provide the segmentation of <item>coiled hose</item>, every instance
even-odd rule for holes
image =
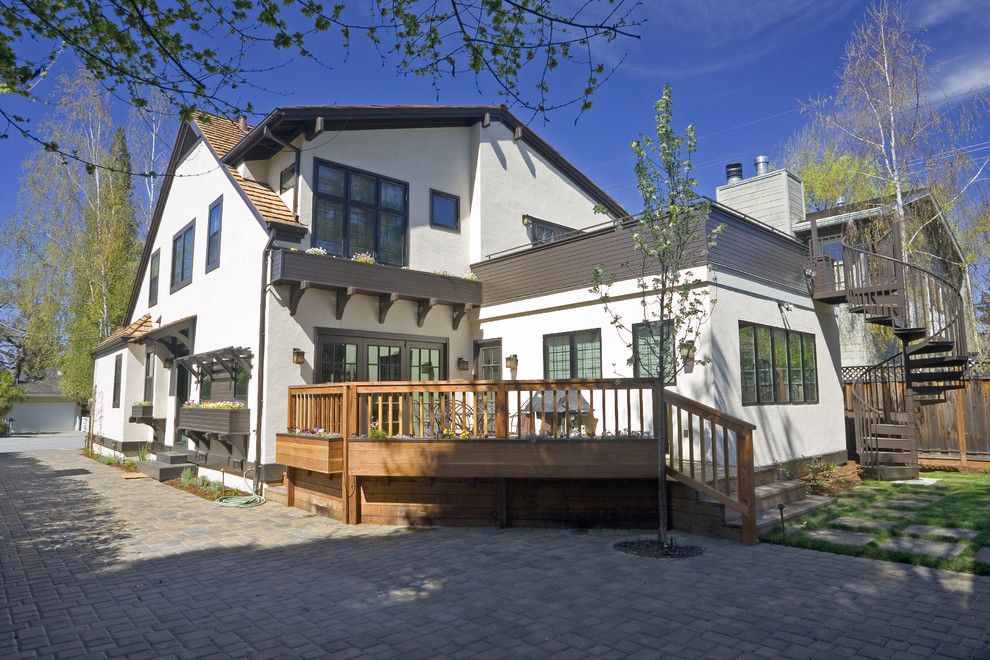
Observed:
[[[220,507],[235,508],[251,508],[262,504],[266,501],[262,496],[256,495],[232,495],[221,497],[215,500],[215,505]]]

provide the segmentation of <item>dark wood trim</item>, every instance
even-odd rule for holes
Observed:
[[[409,347],[436,345],[441,348],[441,378],[448,378],[449,338],[439,336],[382,332],[359,329],[316,327],[314,331],[314,382],[326,382],[326,377],[322,372],[322,363],[320,359],[320,346],[325,341],[345,342],[351,340],[387,344],[409,344]],[[359,345],[358,358],[358,380],[366,380],[366,352],[362,361],[362,345]],[[402,350],[401,369],[404,375],[410,375],[410,368],[408,351]]]
[[[335,318],[338,320],[342,320],[347,304],[356,291],[355,287],[337,287],[335,295]]]
[[[302,281],[297,283],[294,282],[290,284],[289,301],[289,306],[290,316],[295,316],[299,304],[305,292],[311,288],[310,283],[306,281]]]
[[[434,298],[424,298],[417,301],[417,327],[423,327],[426,318],[429,313],[439,302]]]
[[[218,268],[220,264],[222,238],[223,216],[223,194],[209,206],[207,215],[206,228],[207,234],[205,243],[206,243],[205,259],[206,261],[205,272],[208,273]],[[212,215],[213,209],[219,207],[220,209],[220,216],[217,233],[217,239],[218,243],[216,260],[211,263],[209,259],[210,239],[210,220]]]
[[[150,257],[147,272],[149,288],[148,295],[148,305],[149,309],[157,305],[158,301],[158,296],[160,288],[161,268],[160,248],[156,248]],[[151,274],[153,265],[157,265],[158,271],[154,276],[154,282],[152,287],[152,276]]]
[[[466,314],[473,307],[471,304],[459,303],[454,305],[453,304],[452,315],[452,330],[457,331],[461,322]]]
[[[569,342],[570,358],[570,379],[586,379],[590,377],[579,377],[577,374],[577,357],[575,339],[576,334],[589,332],[593,333],[597,336],[599,347],[599,357],[598,370],[599,376],[590,378],[601,378],[602,368],[601,328],[588,328],[563,332],[543,334],[543,369],[544,379],[549,379],[547,373],[549,369],[549,354],[547,348],[547,338],[568,336],[570,340]]]
[[[460,233],[460,197],[456,195],[431,188],[429,191],[430,196],[429,213],[430,224],[431,228],[439,229],[449,231],[456,233]],[[438,196],[453,200],[455,204],[455,225],[450,227],[440,224],[434,223],[434,196]]]
[[[388,294],[380,294],[378,297],[378,301],[379,311],[378,316],[379,324],[384,324],[390,309],[398,298],[397,294],[393,293]]]

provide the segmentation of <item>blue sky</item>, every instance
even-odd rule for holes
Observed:
[[[711,195],[715,186],[724,180],[724,163],[739,160],[750,175],[754,156],[765,153],[773,157],[805,121],[796,109],[800,101],[832,91],[844,46],[856,22],[862,18],[866,3],[853,0],[751,0],[744,2],[693,0],[646,1],[639,14],[646,19],[639,40],[621,39],[604,46],[602,53],[607,62],[625,61],[594,100],[594,108],[578,118],[575,109],[556,110],[547,121],[536,117],[530,125],[629,210],[638,208],[627,143],[640,132],[649,131],[653,120],[652,105],[665,82],[673,84],[675,117],[678,124],[695,123],[701,140],[696,160],[700,193]],[[481,104],[502,102],[492,81],[466,76],[440,81],[439,96],[427,78],[396,76],[393,63],[382,63],[370,49],[357,44],[347,62],[328,69],[303,61],[256,78],[258,85],[271,91],[245,90],[237,101],[249,100],[262,112],[278,105],[327,104]],[[930,59],[943,93],[952,97],[990,82],[990,16],[983,1],[931,0],[907,3],[913,26],[933,49]],[[0,167],[11,181],[20,175],[20,165],[31,146],[14,136],[0,145]],[[16,186],[0,188],[0,218],[12,213]],[[583,80],[563,76],[551,80],[555,92],[581,88]],[[326,62],[340,58],[327,54]]]

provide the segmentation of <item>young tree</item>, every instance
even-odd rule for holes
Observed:
[[[593,287],[610,318],[611,323],[628,347],[636,346],[634,353],[642,357],[645,350],[650,362],[656,364],[657,398],[655,426],[658,430],[658,541],[668,547],[666,491],[666,458],[667,435],[665,387],[685,365],[674,348],[675,341],[696,348],[702,326],[709,316],[711,307],[703,280],[688,268],[704,255],[706,243],[713,243],[721,228],[708,232],[709,203],[694,192],[698,182],[693,175],[692,158],[697,149],[694,125],[687,126],[683,137],[673,127],[672,90],[667,84],[655,106],[655,135],[642,135],[630,144],[636,160],[634,169],[643,206],[637,217],[621,221],[631,226],[631,238],[639,259],[626,265],[623,273],[607,273],[599,266],[593,274]],[[635,281],[640,311],[634,319],[624,316],[610,294],[615,282]],[[648,331],[647,338],[633,336],[632,325],[641,322]]]
[[[33,101],[41,100],[36,89],[61,58],[80,64],[103,88],[141,108],[149,103],[149,90],[160,90],[185,120],[199,109],[230,116],[251,110],[250,103],[242,108],[232,95],[241,87],[256,85],[258,74],[308,58],[328,68],[347,60],[353,35],[362,35],[376,48],[383,62],[393,61],[398,73],[432,77],[435,85],[444,77],[464,73],[491,79],[504,97],[514,104],[541,113],[572,104],[590,108],[591,97],[612,73],[593,48],[599,43],[636,35],[638,2],[630,0],[598,0],[558,6],[549,0],[353,0],[328,6],[310,1],[213,3],[209,0],[186,0],[178,4],[146,2],[109,2],[98,0],[37,0],[3,5],[0,11],[0,93]],[[82,157],[33,129],[29,117],[14,110],[15,105],[6,103],[0,106],[0,118],[8,122],[0,137],[16,132],[72,157]],[[550,96],[550,79],[565,67],[585,80],[580,90],[559,98]]]

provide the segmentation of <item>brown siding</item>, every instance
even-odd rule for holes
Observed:
[[[709,249],[709,260],[712,265],[725,267],[746,275],[762,279],[806,294],[809,289],[805,271],[809,266],[808,248],[798,241],[764,226],[734,215],[719,208],[714,208],[709,219],[709,230],[713,229],[722,223],[726,227],[718,237],[715,245]]]

